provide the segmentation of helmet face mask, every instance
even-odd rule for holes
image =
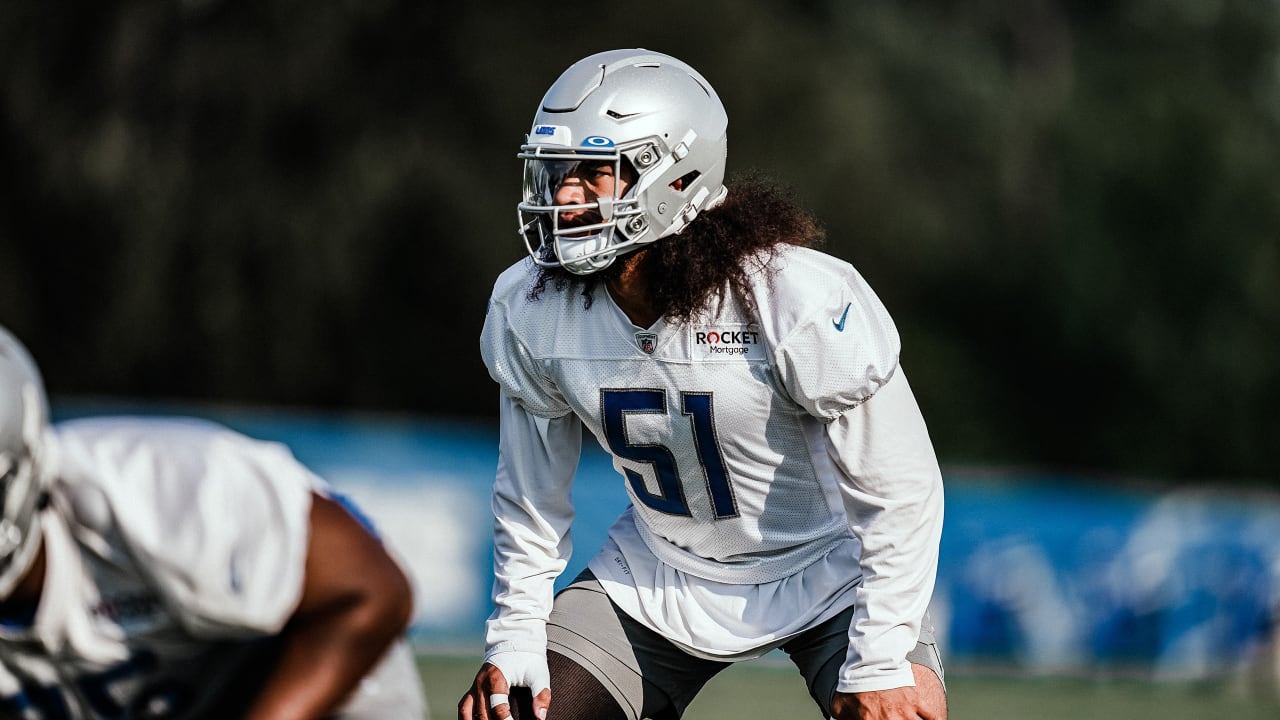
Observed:
[[[48,480],[44,461],[48,418],[48,406],[39,372],[23,345],[0,326],[0,598],[8,597],[29,566],[40,541],[39,513]]]
[[[619,256],[682,230],[697,213],[723,199],[727,117],[711,86],[694,70],[675,58],[643,50],[615,50],[585,58],[567,69],[545,95],[529,135],[518,156],[525,162],[523,200],[518,206],[519,231],[534,262],[542,267],[560,267],[580,275],[605,269]],[[556,195],[566,180],[584,167],[610,163],[615,181],[612,193],[586,197],[582,203],[556,205]],[[565,220],[566,213],[578,219]]]
[[[636,244],[634,237],[645,225],[642,211],[633,191],[635,173],[625,156],[618,152],[565,159],[558,153],[542,154],[539,147],[526,145],[520,156],[525,159],[524,201],[517,206],[527,250],[538,265],[546,267],[562,266],[580,275],[606,268],[620,252]],[[556,195],[572,177],[575,184],[590,185],[589,178],[598,173],[612,177],[607,193],[593,193],[578,203],[557,203]]]

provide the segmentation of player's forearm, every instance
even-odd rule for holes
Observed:
[[[296,618],[281,636],[283,643],[279,660],[267,682],[245,716],[245,720],[315,720],[329,716],[346,700],[405,630],[411,609],[395,603],[378,602],[371,599],[353,606],[337,609],[320,617]]]
[[[862,569],[863,581],[856,594],[856,608],[850,631],[850,646],[838,687],[843,692],[856,692],[904,686],[911,684],[911,672],[905,656],[915,647],[933,590],[938,558],[937,541],[940,533],[942,492],[940,486],[933,492],[897,503],[885,503],[877,511],[864,514]]]
[[[555,579],[563,569],[563,561],[554,553],[527,553],[528,548],[517,551],[507,535],[499,530],[495,544],[494,611],[485,625],[485,662],[495,666],[509,685],[541,689],[548,685],[546,621],[552,607]]]
[[[850,651],[841,673],[839,689],[844,692],[875,690],[911,684],[911,671],[905,657],[915,645],[933,591],[938,559],[938,544],[942,521],[942,490],[940,482],[929,482],[926,471],[921,471],[927,476],[920,481],[923,493],[893,501],[861,497],[863,555],[861,559],[863,574],[862,586],[857,590],[855,615],[850,631]]]
[[[319,495],[312,502],[310,538],[303,593],[294,612],[278,637],[281,656],[244,718],[248,720],[310,720],[325,717],[339,707],[398,638],[411,620],[415,598],[407,576],[386,550],[341,504]]]
[[[565,568],[569,552],[568,539],[562,540],[553,532],[540,534],[528,524],[512,519],[524,515],[518,512],[499,513],[495,503],[496,523],[494,555],[493,612],[486,624],[486,654],[509,651],[543,654],[546,646],[545,623],[552,607],[555,580]],[[535,527],[546,523],[531,523]]]
[[[911,668],[907,656],[915,647],[920,636],[922,620],[928,605],[928,593],[900,595],[895,592],[879,592],[873,587],[858,592],[855,616],[850,628],[850,642],[845,661],[841,668],[837,688],[841,692],[861,692],[901,687],[912,684]],[[885,618],[903,618],[895,622],[888,622]]]

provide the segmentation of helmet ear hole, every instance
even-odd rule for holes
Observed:
[[[694,170],[682,176],[673,181],[670,185],[671,189],[678,191],[682,191],[686,188],[691,186],[696,179],[702,174],[700,170]]]

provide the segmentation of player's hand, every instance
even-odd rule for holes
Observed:
[[[886,690],[855,693],[835,693],[832,705],[834,717],[839,720],[938,720],[936,715],[928,714],[920,708],[916,697],[915,688],[906,687]]]
[[[916,685],[883,690],[854,693],[836,692],[833,697],[832,706],[833,717],[839,720],[946,720],[947,714],[945,695],[941,682],[933,671],[923,666],[912,664]]]
[[[490,663],[485,663],[476,675],[472,686],[459,702],[458,720],[504,720],[512,716],[509,694],[510,686],[506,678],[498,668]],[[533,700],[533,707],[536,718],[545,718],[549,707],[551,696],[549,688],[544,688]]]

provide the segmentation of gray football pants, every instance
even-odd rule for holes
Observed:
[[[706,682],[731,664],[693,656],[633,619],[612,603],[596,578],[587,570],[558,594],[547,625],[548,649],[563,655],[583,667],[601,683],[631,720],[679,718]],[[852,608],[788,640],[780,647],[794,662],[805,679],[810,695],[828,718],[831,714],[830,704],[848,648],[848,632],[853,612]],[[919,642],[907,660],[933,669],[941,680],[945,677],[931,624],[926,616]]]

